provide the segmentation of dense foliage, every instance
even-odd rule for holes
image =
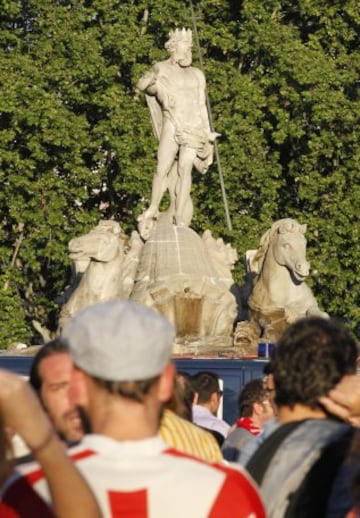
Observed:
[[[157,149],[144,99],[135,92],[136,81],[152,62],[165,58],[164,42],[171,27],[192,27],[190,3],[182,0],[0,0],[0,66],[0,223],[0,348],[14,341],[39,341],[32,322],[55,330],[59,306],[56,299],[69,281],[68,240],[92,227],[100,218],[114,217],[127,232],[135,228],[137,215],[148,205]],[[216,131],[220,132],[219,151],[233,230],[227,228],[216,164],[204,177],[194,173],[193,199],[196,207],[192,227],[199,232],[208,228],[236,246],[240,259],[235,275],[242,284],[242,258],[246,250],[257,246],[260,234],[280,217],[293,217],[308,225],[308,256],[313,268],[310,282],[321,306],[331,314],[346,318],[354,327],[360,323],[359,288],[360,141],[359,136],[360,92],[360,8],[357,0],[198,0],[193,2]],[[199,66],[194,47],[194,63]]]

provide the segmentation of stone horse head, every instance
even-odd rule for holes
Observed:
[[[114,260],[117,255],[124,252],[124,244],[128,239],[117,222],[110,220],[101,220],[96,227],[86,234],[71,240],[68,247],[70,259],[75,262],[85,263],[89,264],[91,260],[104,263],[108,263]]]
[[[275,262],[280,266],[286,267],[295,282],[302,282],[309,274],[310,266],[306,258],[306,240],[305,235],[307,226],[299,224],[296,220],[288,218],[276,221],[263,235],[260,240],[260,246],[253,254],[248,256],[249,269],[253,274],[260,275],[264,266],[266,260],[269,259],[268,255],[270,248]]]
[[[128,243],[128,238],[117,222],[110,220],[101,220],[98,225],[87,233],[71,240],[68,247],[70,257],[73,262],[76,274],[74,286],[69,298],[62,308],[59,319],[59,331],[63,328],[67,321],[79,310],[91,304],[117,298],[124,298],[123,265]]]

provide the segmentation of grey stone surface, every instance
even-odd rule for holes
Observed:
[[[186,337],[223,336],[229,337],[232,333],[234,320],[237,312],[235,298],[230,292],[227,284],[212,262],[211,257],[203,239],[191,229],[187,227],[172,225],[164,218],[160,218],[150,237],[144,245],[134,287],[131,298],[141,303],[154,307],[169,318],[176,326],[178,336]],[[227,274],[227,283],[231,280]]]

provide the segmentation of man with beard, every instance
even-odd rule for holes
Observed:
[[[80,417],[78,408],[70,403],[68,394],[73,364],[67,347],[63,342],[58,339],[54,339],[42,347],[34,358],[31,366],[30,375],[30,383],[37,394],[43,406],[53,423],[56,430],[61,438],[68,443],[78,442],[83,437],[83,424]]]
[[[240,418],[236,420],[224,442],[222,449],[224,458],[230,461],[235,461],[243,448],[247,444],[261,433],[266,422],[274,417],[274,411],[270,399],[270,392],[267,390],[264,379],[252,379],[242,389],[238,397],[238,406]]]
[[[38,463],[42,476],[46,476],[48,486],[52,496],[53,510],[49,509],[45,502],[32,491],[28,481],[24,477],[16,488],[17,498],[16,513],[12,506],[0,501],[0,518],[24,518],[29,516],[67,518],[101,518],[102,514],[90,488],[69,457],[53,426],[41,405],[39,399],[24,378],[5,370],[0,370],[0,495],[2,495],[11,479],[14,466],[13,453],[7,432],[10,427],[21,437]],[[28,508],[28,490],[31,494],[31,509]]]

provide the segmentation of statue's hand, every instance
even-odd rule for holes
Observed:
[[[209,135],[209,142],[214,142],[216,139],[217,138],[221,136],[221,134],[216,132],[210,132]]]

